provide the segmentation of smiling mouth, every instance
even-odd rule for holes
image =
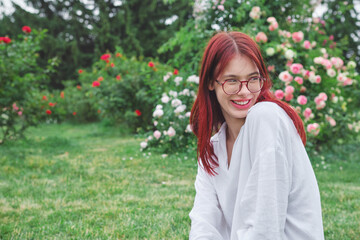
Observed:
[[[250,101],[251,100],[241,101],[236,101],[232,100],[232,102],[238,105],[242,105],[241,106],[248,104]]]

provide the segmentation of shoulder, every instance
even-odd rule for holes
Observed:
[[[260,102],[251,107],[249,110],[247,118],[254,119],[265,119],[268,121],[274,120],[278,120],[282,118],[287,118],[288,116],[284,109],[277,104],[273,102],[269,102],[263,101],[265,102]]]
[[[252,107],[249,109],[246,121],[248,125],[255,125],[257,126],[265,124],[265,125],[274,127],[276,126],[280,127],[281,125],[282,127],[289,126],[293,123],[290,117],[281,106],[273,102],[264,101],[256,104]]]

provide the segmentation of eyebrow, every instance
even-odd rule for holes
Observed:
[[[254,75],[260,75],[260,73],[258,72],[253,72],[247,75],[248,77]],[[229,75],[225,75],[221,77],[240,77],[242,76],[238,76],[236,75],[231,74]]]

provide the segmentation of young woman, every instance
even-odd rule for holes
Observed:
[[[209,42],[203,56],[198,95],[193,107],[190,121],[192,128],[198,139],[198,172],[195,183],[196,195],[193,208],[189,215],[191,219],[190,239],[239,240],[260,240],[264,239],[275,240],[324,240],[319,189],[313,170],[305,149],[306,137],[301,119],[289,105],[274,98],[270,91],[271,81],[257,44],[247,35],[239,32],[223,32],[215,35]]]

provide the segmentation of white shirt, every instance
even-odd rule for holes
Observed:
[[[226,144],[226,122],[222,125],[219,131],[211,139],[215,153],[218,158],[219,166],[216,170],[218,174],[210,177],[199,165],[195,184],[196,194],[193,208],[189,215],[191,219],[190,240],[204,239],[223,240],[261,240],[265,239],[274,240],[323,240],[324,238],[319,190],[313,169],[300,137],[291,119],[281,107],[271,102],[260,102],[249,109],[247,117],[234,144],[229,168],[228,166]]]

